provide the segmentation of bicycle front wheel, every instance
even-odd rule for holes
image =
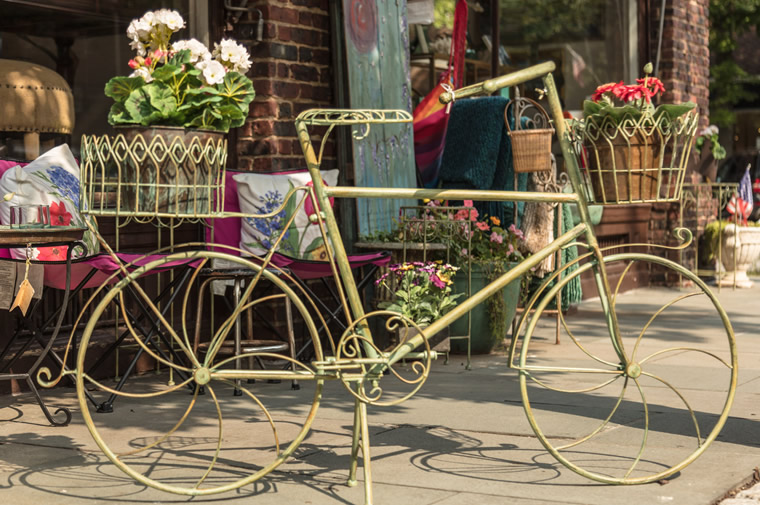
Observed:
[[[713,293],[697,276],[674,262],[651,255],[628,253],[604,257],[604,266],[611,278],[609,309],[617,317],[618,351],[608,338],[614,325],[608,323],[601,305],[593,309],[584,304],[579,314],[562,322],[569,339],[564,340],[559,352],[553,349],[553,335],[541,338],[537,320],[558,289],[592,268],[589,262],[563,279],[543,298],[526,329],[519,360],[520,388],[527,417],[538,439],[555,458],[570,469],[590,479],[610,484],[639,484],[667,479],[694,461],[718,435],[726,420],[734,397],[737,380],[737,354],[733,330],[726,313]],[[644,302],[620,293],[621,287],[635,276],[664,275],[673,278],[679,275],[689,289],[655,289],[651,297]]]

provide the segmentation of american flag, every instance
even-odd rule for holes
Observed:
[[[743,224],[746,224],[753,208],[753,203],[752,184],[749,171],[751,166],[749,164],[746,169],[745,173],[740,182],[738,191],[738,195],[734,195],[728,203],[726,209],[729,213],[738,215],[742,220]]]

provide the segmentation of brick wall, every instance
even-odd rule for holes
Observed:
[[[710,62],[709,43],[709,0],[672,0],[666,3],[661,55],[658,76],[664,83],[666,90],[661,103],[677,103],[689,101],[697,103],[704,125],[708,125],[709,109],[709,66]],[[661,2],[650,2],[651,22],[655,21],[659,22]],[[652,49],[653,64],[656,53],[657,39],[653,38],[650,42]],[[657,32],[653,29],[651,37],[657,37]]]
[[[330,23],[328,15],[328,0],[268,0],[248,2],[250,6],[261,10],[264,21],[263,41],[249,47],[253,66],[248,74],[252,81],[257,95],[251,106],[248,120],[238,133],[237,149],[238,169],[265,172],[281,171],[306,166],[293,124],[295,117],[304,110],[317,107],[330,107],[333,103],[330,46]],[[258,13],[241,18],[239,25],[256,24]],[[333,156],[334,148],[331,142],[326,149],[325,159]]]

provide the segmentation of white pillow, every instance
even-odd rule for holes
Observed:
[[[232,178],[236,181],[241,212],[248,214],[262,214],[269,213],[279,208],[291,188],[306,186],[312,181],[308,172],[300,172],[286,174],[270,174],[248,173],[237,174]],[[282,211],[272,218],[245,218],[241,220],[241,249],[256,255],[264,255],[282,232],[282,228],[287,222],[306,192],[298,191],[289,201]],[[324,243],[318,225],[310,222],[305,209],[310,206],[315,210],[316,204],[307,200],[281,241],[277,251],[285,255],[299,259],[326,260]],[[324,182],[330,186],[337,185],[339,170],[321,171]]]
[[[10,225],[10,206],[37,205],[48,205],[50,209],[51,225],[56,226],[66,226],[87,227],[79,210],[80,198],[80,171],[76,161],[67,145],[63,144],[48,151],[24,167],[18,166],[8,169],[0,179],[0,223]],[[46,261],[66,259],[66,247],[41,247],[34,250],[33,255],[35,259]],[[96,254],[99,250],[99,243],[93,234],[87,230],[82,238],[88,249],[88,254]],[[11,252],[14,257],[20,259],[25,258],[25,251],[18,249]]]

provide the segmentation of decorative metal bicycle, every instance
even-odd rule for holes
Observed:
[[[262,258],[250,259],[205,249],[206,244],[188,244],[190,251],[176,252],[134,270],[122,272],[123,279],[107,289],[84,330],[74,372],[83,417],[97,444],[114,464],[141,483],[173,493],[200,495],[225,492],[256,481],[282,464],[305,441],[321,400],[325,381],[339,379],[354,398],[353,438],[348,483],[355,486],[359,452],[363,455],[365,502],[373,502],[367,405],[394,405],[411,397],[426,381],[435,353],[430,350],[426,336],[433,335],[561,248],[578,245],[588,252],[553,274],[529,302],[510,347],[509,366],[517,371],[525,411],[538,439],[555,458],[572,470],[597,481],[615,484],[647,483],[667,478],[691,463],[716,438],[726,419],[734,397],[737,378],[737,353],[729,317],[706,285],[694,273],[662,257],[636,252],[602,253],[589,220],[587,185],[576,161],[577,150],[563,118],[552,74],[555,65],[546,63],[458,90],[448,100],[484,93],[542,78],[574,194],[396,188],[325,187],[318,175],[325,139],[336,126],[360,127],[359,138],[374,124],[410,122],[412,117],[404,111],[368,110],[311,110],[298,115],[296,126],[314,186],[296,188],[287,195],[300,209],[309,198],[318,200],[321,211],[314,213],[314,224],[331,243],[328,253],[341,298],[347,303],[349,327],[336,341],[328,337],[329,353],[318,336],[319,315],[310,299],[270,263],[272,251]],[[369,331],[375,318],[387,328],[416,326],[397,314],[380,311],[365,314],[330,202],[331,198],[378,198],[555,202],[576,204],[582,222],[475,294],[440,319],[389,351],[380,350]],[[89,343],[106,307],[114,301],[124,305],[123,290],[131,284],[144,296],[161,329],[169,334],[186,361],[171,362],[151,350],[140,333],[129,326],[137,342],[157,361],[175,371],[181,379],[171,386],[142,380],[134,392],[118,392],[84,373]],[[193,279],[213,260],[224,259],[249,273],[251,279],[230,316],[204,330],[211,340],[204,354],[193,352],[188,327],[194,322],[192,281],[181,294],[181,316],[172,323],[141,289],[138,279],[178,259],[195,259]],[[298,322],[312,340],[316,358],[307,364],[279,354],[247,353],[221,359],[216,354],[240,315],[249,309],[287,296]],[[562,362],[550,359],[535,346],[534,337],[541,314],[564,285],[590,271],[600,299],[600,326],[575,329],[563,319],[571,339]],[[636,332],[625,331],[629,313],[619,311],[624,301],[619,292],[627,277],[650,271],[653,266],[678,275],[692,283],[694,290],[665,301]],[[681,299],[699,294],[720,338],[721,348],[706,340],[669,344],[667,335],[678,328],[678,318],[666,317]],[[267,393],[265,388],[244,389],[242,400],[219,395],[220,388],[233,389],[237,380],[293,379],[314,385],[311,406],[305,414],[289,404],[296,392]],[[664,417],[671,431],[676,410],[686,412],[685,422],[676,429],[692,442],[670,449],[664,462],[652,462],[645,449],[658,445],[655,423]],[[144,439],[124,440],[119,431],[130,401],[155,401],[155,415],[142,421],[148,434]],[[84,392],[96,388],[123,396],[125,412],[115,424],[112,417],[91,415]],[[689,384],[707,370],[706,379],[723,386],[706,405],[691,406]],[[708,360],[711,366],[684,377],[668,377],[673,359]],[[249,358],[275,357],[295,365],[293,371],[248,369]],[[674,133],[676,148],[688,150],[697,119],[691,119]],[[309,127],[326,127],[319,156],[315,152]],[[399,392],[380,383],[397,377],[412,390]],[[274,293],[252,298],[255,289],[265,281],[274,287]],[[209,437],[183,435],[186,428],[209,429]],[[552,395],[553,412],[538,399],[543,392]],[[165,465],[181,465],[183,477],[164,471]],[[600,349],[599,329],[610,339],[605,351]],[[188,218],[221,217],[217,209]],[[273,435],[269,442],[260,445],[261,429]],[[680,191],[668,191],[663,200],[675,200]],[[275,421],[274,411],[284,412],[285,422]],[[663,333],[652,332],[663,319],[666,323]],[[556,422],[556,416],[569,416],[570,422]],[[412,359],[407,367],[400,366],[403,358]],[[610,283],[610,271],[621,280]],[[97,214],[99,207],[91,204],[89,212]],[[254,410],[240,411],[243,402]],[[606,460],[597,452],[612,452]],[[635,434],[636,446],[626,443]],[[235,408],[222,414],[229,403]],[[588,420],[592,427],[578,427]]]

